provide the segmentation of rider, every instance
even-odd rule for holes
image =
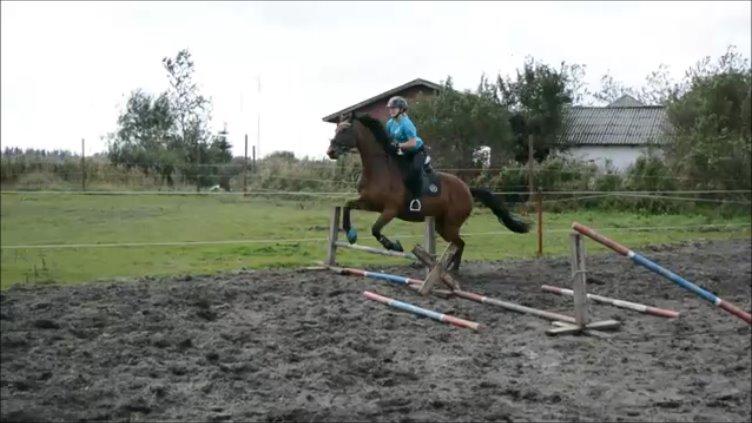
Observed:
[[[392,142],[391,147],[392,151],[398,154],[400,150],[410,162],[410,168],[408,173],[407,184],[409,190],[411,191],[412,199],[409,206],[410,211],[415,212],[420,212],[422,208],[420,198],[422,190],[422,184],[420,171],[426,159],[423,140],[417,136],[417,131],[415,126],[407,114],[408,104],[406,100],[400,96],[391,97],[386,105],[390,116],[386,126],[389,137]]]

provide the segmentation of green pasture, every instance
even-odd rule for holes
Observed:
[[[93,195],[24,193],[1,195],[1,225],[0,288],[5,289],[14,284],[30,282],[74,283],[84,281],[169,275],[202,274],[234,269],[306,266],[325,257],[327,232],[332,202],[313,200],[298,201],[225,195],[197,196],[162,195]],[[635,249],[650,244],[671,243],[688,240],[750,238],[750,226],[747,217],[723,218],[713,215],[657,215],[593,211],[544,214],[544,256],[568,255],[568,226],[575,220],[593,227]],[[523,235],[512,233],[498,223],[488,209],[476,208],[473,215],[463,228],[467,245],[465,255],[466,260],[492,260],[535,257],[537,236],[535,230]],[[422,241],[423,225],[394,221],[383,232],[392,239],[399,239],[407,249]],[[403,263],[404,260],[373,255],[342,249],[338,254],[339,262],[354,266]],[[370,235],[370,226],[377,216],[373,213],[353,212],[353,222],[360,234],[359,244],[379,246]],[[598,253],[605,249],[590,243],[589,252]],[[147,243],[165,243],[169,245],[138,245]],[[109,244],[136,244],[116,247]],[[440,240],[438,249],[446,245]]]

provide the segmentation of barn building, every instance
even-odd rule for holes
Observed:
[[[554,154],[592,162],[602,169],[606,167],[606,162],[610,161],[614,170],[625,171],[637,158],[651,150],[660,155],[666,142],[666,135],[670,133],[671,128],[664,106],[647,106],[627,94],[605,107],[572,107],[567,112],[564,127]]]

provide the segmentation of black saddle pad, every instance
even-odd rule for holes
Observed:
[[[426,173],[425,167],[421,172],[422,182],[422,195],[431,197],[435,197],[441,195],[441,183],[439,175],[435,171],[430,173]]]

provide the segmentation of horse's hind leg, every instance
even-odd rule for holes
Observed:
[[[381,233],[381,229],[391,221],[399,213],[395,210],[383,210],[379,217],[372,227],[372,235],[388,250],[392,250],[401,252],[404,251],[399,241],[393,242],[386,237]]]
[[[444,240],[453,244],[457,247],[457,251],[448,263],[448,270],[459,270],[465,243],[459,235],[460,226],[453,222],[449,222],[446,220],[437,221],[436,229],[439,234]]]

